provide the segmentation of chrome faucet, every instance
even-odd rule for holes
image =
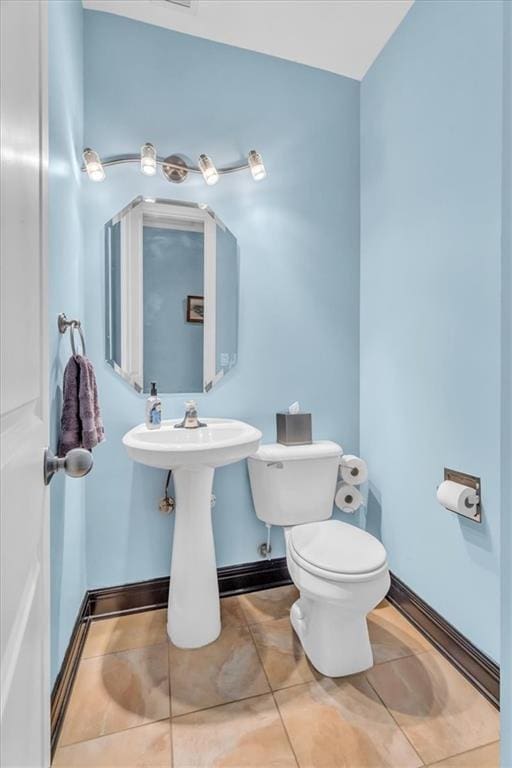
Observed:
[[[185,402],[185,415],[181,423],[175,424],[175,428],[195,429],[208,426],[206,424],[199,421],[197,411],[197,403],[193,400],[189,400]]]

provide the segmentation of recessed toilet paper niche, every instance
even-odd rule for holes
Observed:
[[[466,474],[462,472],[445,468],[444,471],[444,482],[439,485],[437,491],[437,501],[448,510],[467,518],[474,522],[481,523],[482,519],[481,514],[481,481],[479,477]]]

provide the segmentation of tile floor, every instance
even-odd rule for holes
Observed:
[[[54,768],[335,768],[414,768],[425,765],[437,768],[499,768],[499,713],[385,600],[368,618],[375,660],[372,670],[346,678],[328,679],[310,666],[289,624],[288,612],[298,593],[291,586],[222,599],[223,632],[215,643],[194,651],[178,649],[167,641],[163,609],[92,622],[53,763]]]

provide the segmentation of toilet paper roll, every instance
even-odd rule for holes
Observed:
[[[477,512],[477,505],[479,498],[475,489],[450,480],[446,480],[440,484],[437,490],[437,498],[440,504],[449,510],[468,517],[474,517]]]
[[[340,475],[344,482],[350,485],[358,485],[366,481],[368,474],[368,470],[366,462],[362,459],[354,455],[343,455],[340,461]]]
[[[335,498],[335,503],[338,508],[347,513],[354,513],[363,505],[363,498],[361,493],[354,485],[350,485],[346,483],[342,483],[338,488]]]

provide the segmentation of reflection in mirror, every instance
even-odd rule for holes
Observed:
[[[139,392],[150,390],[150,381],[156,381],[161,393],[191,393],[207,391],[237,362],[238,324],[238,246],[235,238],[210,209],[195,204],[138,198],[105,225],[106,275],[106,359],[116,372]]]
[[[156,381],[161,392],[200,392],[203,387],[203,323],[191,322],[187,316],[187,300],[190,295],[202,295],[204,275],[203,255],[204,251],[204,233],[200,227],[195,230],[189,228],[177,229],[174,225],[165,227],[144,221],[143,232],[143,316],[144,320],[143,351],[144,392],[150,390],[150,381]]]
[[[217,231],[216,254],[216,364],[215,368],[217,375],[221,372],[225,373],[236,364],[238,343],[238,274],[237,241],[230,231],[218,225]]]

